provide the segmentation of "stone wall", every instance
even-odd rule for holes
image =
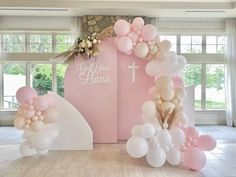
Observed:
[[[99,16],[89,15],[87,16],[83,16],[82,19],[82,33],[85,34],[90,34],[94,32],[100,33],[105,28],[115,24],[116,21],[120,19],[124,19],[131,23],[135,17],[136,16]]]

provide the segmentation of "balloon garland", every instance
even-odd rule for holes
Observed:
[[[36,91],[30,87],[22,87],[17,91],[16,96],[17,100],[20,104],[17,110],[17,113],[15,117],[14,126],[18,129],[23,130],[23,137],[25,140],[21,144],[19,149],[21,154],[24,156],[31,156],[36,154],[43,155],[47,153],[50,146],[57,137],[58,135],[58,130],[55,126],[55,123],[59,116],[59,112],[53,106],[53,99],[48,95],[38,96]]]
[[[186,61],[185,57],[178,55],[174,52],[170,51],[171,47],[171,42],[167,40],[160,41],[156,28],[153,25],[149,24],[144,25],[144,20],[139,17],[133,20],[132,24],[124,20],[118,20],[114,26],[114,31],[117,36],[114,41],[119,51],[129,55],[133,54],[137,57],[148,61],[146,68],[146,72],[149,76],[154,77],[155,85],[150,88],[148,92],[153,99],[145,102],[142,107],[142,112],[144,120],[144,124],[134,126],[131,131],[132,137],[127,141],[126,148],[129,155],[136,158],[146,157],[146,161],[153,167],[162,167],[166,161],[172,165],[177,165],[183,162],[189,169],[198,170],[202,169],[206,163],[206,157],[203,151],[209,151],[214,149],[216,145],[216,141],[209,135],[203,135],[199,136],[198,130],[194,127],[187,127],[187,117],[184,112],[182,101],[186,94],[183,81],[180,75],[180,73],[186,65]]]

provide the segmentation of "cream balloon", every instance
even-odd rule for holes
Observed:
[[[172,88],[173,86],[173,82],[170,77],[166,76],[161,76],[156,79],[156,83],[157,89],[160,89],[161,91],[161,88]]]
[[[175,104],[171,103],[173,102],[165,101],[167,102],[163,102],[161,105],[161,111],[164,113],[172,113],[172,112],[175,108]]]
[[[145,138],[144,138],[140,136],[134,136],[130,138],[129,139],[126,144],[126,148],[129,155],[135,158],[140,158],[146,155],[148,151],[148,143]]]
[[[40,131],[44,128],[44,124],[43,121],[35,121],[31,123],[31,126],[30,126],[33,131]]]
[[[173,99],[174,95],[174,91],[170,88],[164,88],[162,89],[160,94],[162,99],[165,101],[171,101],[169,100]]]
[[[140,58],[145,58],[147,55],[149,51],[148,45],[144,42],[142,42],[138,43],[135,47],[133,53],[134,51],[134,55]]]
[[[185,89],[180,87],[176,87],[174,90],[175,94],[175,97],[179,99],[183,99],[186,95],[186,93]]]
[[[16,118],[14,122],[14,124],[15,128],[19,129],[23,129],[25,125],[25,123],[24,119],[20,118]]]
[[[168,40],[164,40],[160,42],[160,47],[163,51],[168,52],[171,48],[171,42]]]
[[[52,107],[50,107],[45,111],[43,112],[44,120],[44,122],[48,123],[52,123],[56,121],[59,117],[59,112],[56,108]]]

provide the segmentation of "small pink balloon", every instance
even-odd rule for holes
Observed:
[[[189,127],[185,129],[184,130],[185,134],[187,138],[190,138],[195,139],[199,137],[199,133],[197,129],[198,128],[193,127]]]
[[[30,110],[34,110],[34,106],[32,105],[28,105],[27,109]]]
[[[182,87],[184,87],[184,83],[182,78],[178,76],[174,77],[172,77],[172,80],[175,88],[178,87],[184,88]]]
[[[33,118],[35,115],[35,111],[33,110],[25,110],[24,115],[25,118]]]
[[[21,87],[21,88],[17,90],[16,94],[16,98],[19,103],[24,104],[28,103],[28,101],[32,100],[36,95],[37,97],[37,93],[33,88],[25,86],[26,87]]]
[[[48,103],[46,97],[42,96],[37,97],[35,100],[34,98],[34,103],[33,104],[35,109],[39,111],[43,111],[47,109],[48,107]]]
[[[125,53],[129,52],[132,48],[133,44],[131,39],[130,38],[125,36],[126,37],[122,37],[118,40],[117,44],[117,48],[122,52]]]
[[[148,93],[152,98],[154,98],[156,93],[156,88],[157,87],[153,86],[149,88]]]
[[[197,170],[197,171],[202,169],[205,166],[206,162],[206,157],[204,152],[198,148],[196,147],[191,147],[187,149],[184,153],[184,162],[187,167],[193,170]]]
[[[130,22],[129,24],[126,20],[120,19],[122,20],[119,20],[115,23],[114,28],[114,32],[115,32],[117,36],[124,36],[126,35],[130,32],[131,28]]]
[[[212,137],[209,135],[202,135],[198,138],[197,145],[200,149],[201,149],[205,151],[209,151],[213,150],[216,146],[216,140]]]
[[[138,40],[138,35],[136,34],[132,37],[132,41],[135,42]]]
[[[137,26],[139,27],[144,25],[144,21],[141,17],[137,17],[133,20],[132,25]]]
[[[155,26],[154,26],[150,24],[146,25],[145,25],[142,30],[141,34],[142,38],[146,41],[150,41],[154,39],[155,38],[157,34],[157,30],[156,30]]]

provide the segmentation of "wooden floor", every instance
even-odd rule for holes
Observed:
[[[161,168],[152,168],[148,166],[144,159],[134,159],[128,156],[125,150],[125,144],[99,144],[95,145],[95,149],[92,151],[50,151],[49,155],[24,158],[18,153],[18,145],[0,145],[0,176],[3,177],[163,177],[204,177],[202,176],[211,177],[229,177],[236,176],[236,144],[230,143],[228,144],[218,144],[217,148],[212,152],[207,154],[208,162],[205,168],[199,172],[191,171],[180,165],[176,167],[166,164]]]

